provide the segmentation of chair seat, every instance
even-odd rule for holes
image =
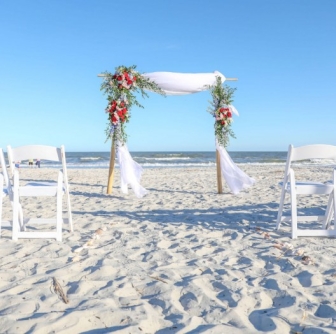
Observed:
[[[318,194],[330,194],[333,190],[334,188],[333,184],[329,183],[325,183],[306,181],[300,181],[295,183],[295,185],[296,193],[304,195],[305,194],[313,194],[311,193]],[[291,187],[291,186],[290,182],[288,182],[285,187],[286,191],[290,193]],[[283,182],[280,182],[279,185],[282,189],[283,185]]]
[[[34,197],[35,196],[56,196],[58,187],[57,182],[28,182],[28,183],[23,186],[24,187],[19,187],[20,196]],[[65,192],[65,188],[63,184],[63,193]]]

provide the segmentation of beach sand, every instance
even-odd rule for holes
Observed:
[[[68,170],[75,232],[71,234],[64,224],[63,241],[31,239],[12,241],[10,227],[4,227],[0,241],[0,333],[7,333],[191,333],[245,333],[336,333],[336,238],[307,238],[291,239],[289,225],[283,225],[280,231],[275,231],[275,222],[280,195],[278,183],[283,178],[284,166],[242,165],[242,169],[257,181],[255,185],[235,196],[231,194],[224,183],[224,194],[217,194],[216,168],[144,169],[142,185],[150,191],[143,199],[137,199],[131,189],[127,196],[120,192],[119,170],[115,172],[113,195],[106,195],[107,169]],[[49,199],[33,205],[30,198],[22,203],[32,216],[52,215],[55,211]],[[22,180],[37,176],[42,180],[56,170],[42,169],[22,169]],[[331,168],[317,168],[305,177],[331,179]],[[326,204],[316,197],[298,202],[305,207],[312,206],[317,213]],[[11,220],[11,207],[9,201],[4,199],[3,220]],[[65,302],[52,286],[55,278],[67,297]],[[302,261],[303,256],[309,256],[310,261]]]

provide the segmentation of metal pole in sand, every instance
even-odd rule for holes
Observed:
[[[217,181],[218,193],[221,194],[223,193],[222,184],[221,163],[220,165],[220,155],[218,150],[216,150],[216,157],[217,175]]]
[[[112,140],[110,158],[109,173],[108,177],[107,194],[111,194],[112,192],[113,183],[114,175],[115,153],[116,155],[115,142],[114,137]]]

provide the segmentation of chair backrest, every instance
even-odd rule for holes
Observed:
[[[42,160],[54,161],[63,163],[62,154],[62,150],[64,153],[64,147],[58,148],[59,147],[40,145],[25,145],[27,146],[22,146],[14,148],[10,146],[7,147],[8,157],[9,162],[12,175],[15,169],[15,162],[25,160],[29,160],[33,158],[38,158]]]
[[[292,162],[297,161],[313,159],[321,159],[336,160],[336,146],[332,145],[318,144],[308,145],[297,147],[295,147],[292,145],[289,146],[286,165],[286,175],[288,175],[289,171]]]
[[[7,169],[4,154],[2,148],[0,148],[0,164],[2,171],[3,176],[6,188],[10,191],[11,189],[11,185]]]
[[[15,167],[15,162],[24,160],[28,160],[33,158],[37,158],[41,160],[46,160],[50,161],[59,162],[62,164],[62,169],[64,177],[64,181],[66,189],[68,189],[68,178],[67,173],[65,151],[64,146],[58,147],[42,145],[25,145],[27,146],[22,146],[14,148],[7,146],[8,159],[12,175],[14,175]]]
[[[311,159],[335,159],[336,161],[336,146],[332,145],[314,144],[316,145],[309,145],[297,147],[295,148],[291,145],[290,144],[291,150],[291,161],[295,161]]]

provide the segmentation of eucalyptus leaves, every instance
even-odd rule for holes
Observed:
[[[219,144],[225,147],[228,147],[230,137],[236,138],[232,129],[231,130],[231,125],[233,121],[232,115],[234,108],[230,105],[233,101],[233,96],[235,89],[222,84],[221,78],[217,76],[215,85],[209,87],[209,89],[213,99],[210,103],[210,106],[208,107],[208,111],[215,119],[215,123],[214,125],[216,138]]]
[[[143,107],[136,99],[135,93],[141,93],[141,97],[149,97],[145,90],[152,91],[164,95],[163,91],[158,87],[156,83],[143,76],[135,70],[137,66],[130,66],[132,67],[121,66],[117,67],[114,74],[107,72],[103,72],[104,80],[101,85],[101,89],[107,96],[108,104],[105,110],[108,115],[108,122],[106,130],[105,129],[107,140],[111,138],[120,143],[126,143],[127,139],[127,135],[125,129],[125,123],[129,122],[130,118],[130,110],[133,105],[143,108]]]

